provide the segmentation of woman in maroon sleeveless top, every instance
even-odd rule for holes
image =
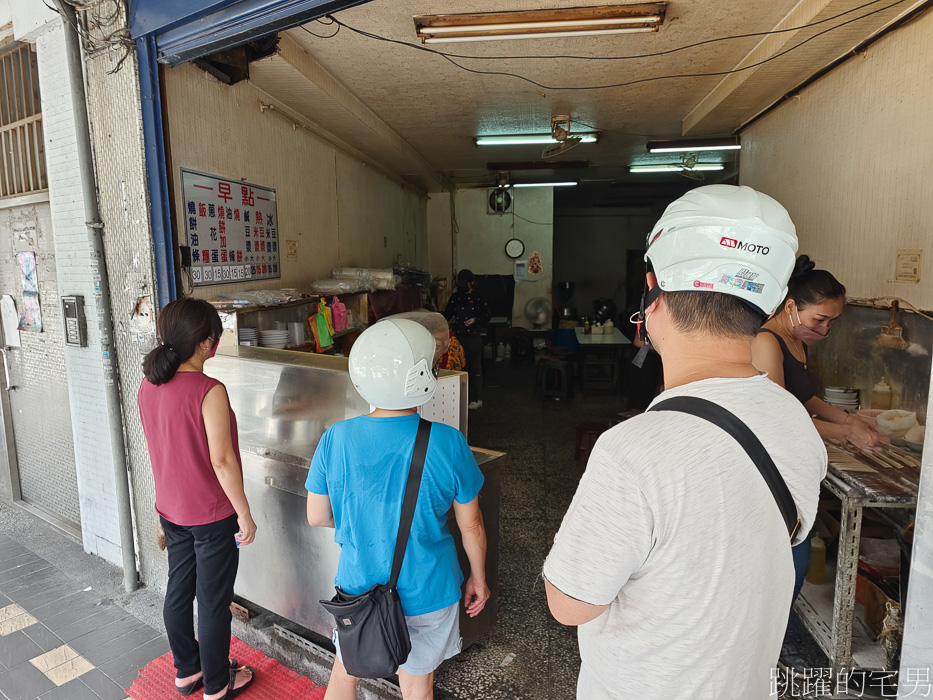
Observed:
[[[253,668],[237,668],[236,661],[228,659],[231,633],[231,604],[238,563],[238,546],[252,543],[256,530],[244,491],[235,417],[222,383],[203,374],[204,362],[214,355],[223,329],[217,311],[206,301],[187,298],[169,303],[158,316],[159,345],[144,357],[145,378],[138,392],[138,403],[154,477],[156,508],[167,540],[169,574],[163,616],[176,670],[176,690],[187,696],[203,685],[205,700],[233,699],[252,683]],[[198,598],[198,641],[194,636],[193,601]]]

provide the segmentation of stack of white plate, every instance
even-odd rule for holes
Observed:
[[[259,345],[262,347],[282,349],[286,347],[288,342],[288,330],[261,330],[259,333]]]
[[[238,341],[240,345],[256,346],[258,342],[258,330],[254,327],[240,327],[238,330]]]
[[[859,405],[859,390],[846,387],[827,386],[825,390],[824,400],[828,403],[848,411],[852,411],[858,409]]]

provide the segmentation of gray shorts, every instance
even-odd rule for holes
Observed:
[[[437,669],[443,661],[453,657],[461,651],[462,641],[459,629],[459,602],[437,611],[416,616],[406,616],[412,647],[408,659],[400,668],[411,675],[426,675]],[[342,660],[336,628],[333,633],[333,642],[336,648],[337,657]]]

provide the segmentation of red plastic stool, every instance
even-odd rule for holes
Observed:
[[[608,429],[608,425],[604,423],[584,423],[576,426],[576,440],[574,456],[575,460],[580,458],[582,454],[588,455],[598,436]]]

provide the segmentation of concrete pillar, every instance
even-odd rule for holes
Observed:
[[[909,581],[909,588],[906,603],[902,601],[905,621],[900,670],[899,698],[930,696],[933,679],[933,592],[933,446],[923,449],[922,462]],[[927,416],[933,416],[933,373],[930,377],[931,389],[927,406]]]

